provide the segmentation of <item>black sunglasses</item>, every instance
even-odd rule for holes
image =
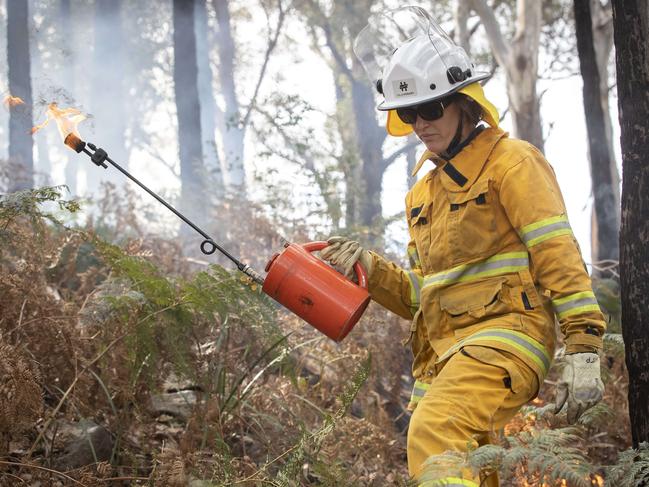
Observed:
[[[453,101],[452,97],[441,100],[436,100],[418,105],[413,107],[401,108],[397,108],[396,111],[401,121],[407,124],[414,125],[416,122],[418,116],[427,121],[432,121],[440,119],[444,114],[444,109],[450,105]]]

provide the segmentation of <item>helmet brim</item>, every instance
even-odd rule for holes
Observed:
[[[454,93],[461,93],[469,97],[481,106],[483,115],[482,119],[493,128],[498,127],[499,117],[498,110],[486,97],[482,87],[473,77],[471,82],[454,91]],[[415,103],[396,106],[392,108],[386,107],[384,103],[377,107],[380,110],[388,111],[386,126],[387,133],[396,137],[407,136],[413,132],[413,128],[411,124],[404,123],[396,113],[396,108],[404,108],[439,99],[451,95],[448,93],[443,96],[439,96]]]

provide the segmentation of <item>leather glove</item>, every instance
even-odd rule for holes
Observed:
[[[354,273],[353,266],[358,260],[366,272],[369,277],[372,265],[372,258],[369,252],[366,250],[357,242],[341,236],[333,236],[326,240],[330,245],[319,252],[322,259],[328,262],[346,277],[350,279],[354,277]]]
[[[578,420],[582,413],[596,404],[603,398],[604,386],[600,376],[600,360],[597,353],[575,353],[564,356],[565,366],[557,386],[555,409],[554,413],[557,414],[567,402],[567,418],[569,423],[573,424]]]

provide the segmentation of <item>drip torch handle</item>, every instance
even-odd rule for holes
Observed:
[[[205,232],[161,197],[150,189],[109,157],[106,151],[97,147],[91,143],[86,143],[75,136],[72,139],[69,135],[65,143],[78,152],[84,152],[90,157],[92,162],[97,166],[107,168],[106,161],[139,186],[198,233],[205,239],[200,245],[201,251],[208,256],[218,250],[236,265],[239,270],[250,277],[258,284],[263,285],[264,278],[247,265],[240,261],[220,246]]]

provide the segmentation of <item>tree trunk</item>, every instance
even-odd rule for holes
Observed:
[[[358,151],[363,162],[362,170],[364,189],[360,188],[363,193],[363,203],[361,211],[361,224],[368,227],[376,225],[382,217],[382,206],[381,202],[382,180],[385,170],[382,146],[386,136],[385,129],[377,124],[374,97],[369,83],[352,79],[352,101],[356,140]]]
[[[592,256],[594,262],[606,259],[619,260],[619,223],[618,200],[616,200],[614,186],[618,183],[612,179],[611,163],[606,128],[605,113],[602,104],[600,71],[594,46],[590,0],[575,0],[574,4],[577,44],[580,62],[580,69],[583,81],[583,96],[585,116],[588,135],[591,177],[596,223],[593,227],[596,253]]]
[[[210,191],[217,200],[221,200],[225,192],[222,167],[215,138],[216,132],[216,125],[217,109],[212,86],[212,75],[210,57],[210,49],[208,20],[206,0],[198,0],[195,5],[196,9],[195,16],[196,23],[195,27],[198,68],[198,88],[201,111],[202,147],[205,169],[209,179]]]
[[[75,44],[74,39],[74,29],[71,20],[72,13],[71,9],[70,0],[61,0],[59,11],[60,23],[59,23],[62,33],[61,38],[62,42],[61,49],[64,54],[62,74],[62,80],[65,90],[71,93],[75,93],[74,78],[73,70],[76,63],[76,57],[73,48]],[[79,163],[77,154],[72,151],[64,150],[65,176],[65,183],[68,187],[72,196],[76,196],[78,192],[78,173],[77,168]]]
[[[50,130],[42,130],[35,136],[36,150],[37,157],[34,162],[34,184],[37,186],[52,185],[52,166],[49,154],[50,143],[48,142]],[[43,56],[41,55],[40,44],[38,37],[32,37],[33,41],[31,48],[31,66],[34,79],[41,79],[45,76],[54,71],[52,65],[44,64]],[[45,26],[41,24],[41,28],[34,27],[42,32],[46,30]],[[47,42],[44,47],[46,55],[50,46]],[[39,99],[39,93],[33,93],[33,98]]]
[[[126,142],[126,115],[124,81],[126,72],[124,55],[121,47],[124,41],[121,17],[122,0],[95,0],[93,68],[91,75],[91,108],[94,120],[96,142],[106,149],[113,160],[128,169]],[[101,183],[110,182],[119,187],[124,184],[124,178],[116,171],[86,166],[87,182],[86,193],[96,197],[99,193]]]
[[[230,24],[229,0],[214,0],[213,4],[215,9],[218,23],[218,47],[220,63],[219,70],[219,75],[222,93],[225,102],[224,127],[222,138],[224,157],[224,166],[226,174],[226,182],[228,188],[241,196],[245,195],[244,142],[244,129],[241,125],[241,118],[240,107],[236,91],[236,85],[234,68],[235,46]]]
[[[649,329],[647,318],[649,314],[649,200],[647,196],[649,189],[649,123],[646,115],[649,111],[649,90],[646,83],[649,78],[649,8],[646,1],[630,0],[613,0],[613,10],[619,115],[621,130],[621,141],[623,165],[622,220],[620,244],[621,264],[622,323],[626,354],[626,362],[629,378],[629,408],[633,445],[637,448],[640,442],[649,441]]]
[[[517,0],[517,15],[515,32],[511,39],[505,41],[494,13],[485,0],[460,0],[466,2],[471,2],[472,7],[480,17],[485,29],[494,56],[505,71],[508,97],[512,116],[514,135],[531,143],[543,152],[544,146],[539,100],[536,89],[538,73],[538,56],[542,17],[541,2],[537,0]]]
[[[200,214],[204,192],[204,186],[202,182],[202,145],[200,111],[200,106],[198,92],[198,73],[196,51],[196,41],[194,29],[194,12],[195,0],[173,0],[173,23],[174,31],[173,35],[174,51],[174,85],[178,124],[178,136],[180,163],[181,187],[180,207],[190,218]]]
[[[29,43],[29,17],[27,1],[9,1],[6,6],[7,12],[7,47],[9,91],[12,96],[21,98],[24,104],[10,106],[9,127],[9,162],[16,167],[11,172],[8,191],[12,192],[33,187],[34,183],[33,176],[34,171],[32,137],[30,132],[33,124],[32,104],[31,67]]]
[[[406,152],[407,170],[407,185],[408,189],[411,189],[417,181],[417,177],[412,175],[412,171],[413,171],[418,161],[417,158],[417,151],[415,143],[418,141],[416,135],[409,135],[408,138],[408,144],[412,144],[412,147]]]

